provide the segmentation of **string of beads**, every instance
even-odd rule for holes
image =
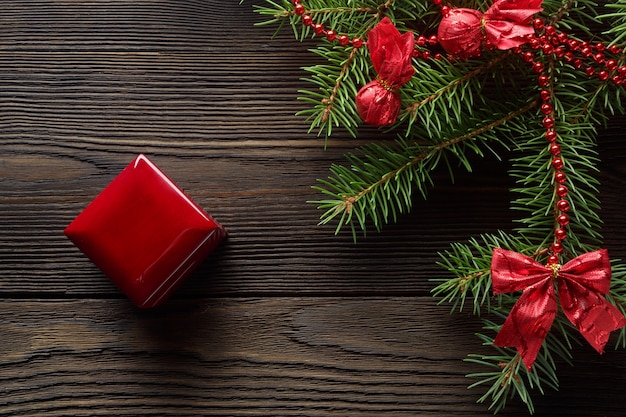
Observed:
[[[530,65],[533,72],[537,74],[537,83],[539,87],[540,111],[543,116],[542,125],[546,130],[545,135],[548,145],[554,177],[555,209],[555,221],[554,240],[550,248],[548,265],[558,265],[560,261],[560,254],[564,251],[563,242],[567,237],[566,227],[570,224],[567,179],[563,171],[565,163],[561,154],[561,147],[558,141],[559,135],[555,129],[556,121],[553,99],[553,89],[552,80],[545,67],[544,63],[538,58],[548,56],[561,60],[584,72],[589,77],[596,76],[601,82],[609,81],[618,86],[626,84],[626,66],[624,62],[624,50],[614,45],[608,46],[600,42],[594,43],[578,40],[548,24],[542,18],[536,18],[531,22],[536,34],[528,37],[528,42],[511,50],[520,56],[522,60]],[[339,34],[315,21],[300,0],[291,0],[296,15],[300,16],[303,24],[312,28],[316,35],[325,36],[328,41],[344,46],[351,46],[358,49],[366,44],[362,39],[344,34]],[[425,60],[443,58],[442,53],[430,51],[439,43],[436,35],[427,36],[417,35],[413,58]],[[443,0],[432,0],[434,5],[439,8],[444,17],[452,10],[450,6],[443,4]],[[488,50],[495,49],[485,41],[483,47]],[[455,56],[448,55],[445,59],[454,60]]]

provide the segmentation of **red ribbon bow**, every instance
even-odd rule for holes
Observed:
[[[385,16],[369,33],[367,43],[373,66],[379,77],[361,88],[356,97],[357,112],[366,123],[377,126],[381,126],[394,123],[397,118],[400,108],[400,95],[397,89],[409,81],[414,74],[414,69],[411,62],[415,39],[413,33],[409,32],[401,34],[389,19]]]
[[[626,325],[626,319],[619,309],[607,301],[603,295],[610,291],[611,269],[607,249],[586,253],[575,258],[562,266],[556,265],[545,266],[522,254],[497,248],[493,252],[491,275],[494,294],[498,294],[523,290],[523,294],[515,304],[500,331],[494,340],[494,344],[501,347],[516,347],[526,367],[531,368],[557,313],[557,303],[553,280],[557,280],[560,305],[565,315],[591,345],[601,354],[609,338],[610,333]]]
[[[531,17],[544,9],[539,7],[543,0],[496,0],[484,14],[477,10],[466,8],[459,8],[451,9],[447,15],[441,21],[438,30],[438,38],[441,45],[449,54],[463,58],[467,58],[480,55],[482,44],[486,42],[501,50],[505,50],[519,46],[527,42],[528,36],[534,33],[533,27],[529,25]]]

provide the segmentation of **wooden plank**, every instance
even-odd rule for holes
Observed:
[[[417,197],[413,214],[400,216],[399,223],[354,245],[348,233],[333,238],[332,227],[316,227],[319,213],[308,201],[322,197],[309,188],[327,175],[330,163],[343,163],[343,153],[359,144],[380,138],[377,130],[367,128],[359,142],[340,135],[323,150],[323,140],[307,133],[305,122],[292,114],[304,104],[296,102],[297,89],[302,87],[300,66],[314,61],[304,45],[291,40],[288,30],[276,40],[270,40],[271,29],[252,26],[262,18],[239,2],[174,1],[101,2],[50,1],[4,2],[0,43],[0,271],[0,293],[79,297],[118,294],[114,287],[63,237],[62,230],[137,153],[146,152],[185,190],[229,229],[231,236],[215,256],[206,262],[182,290],[181,295],[328,294],[427,294],[432,286],[428,279],[446,274],[435,264],[450,242],[463,241],[478,234],[513,227],[506,163],[477,159],[473,176],[457,171],[454,187],[444,172],[436,174],[437,186],[426,205]],[[625,120],[619,118],[601,139],[608,158],[602,173],[607,245],[615,257],[626,258],[626,249],[620,242],[626,228],[621,200],[625,187],[621,130]]]
[[[437,306],[431,298],[412,297],[355,299],[355,298],[303,298],[215,299],[171,303],[161,310],[137,311],[125,301],[105,300],[65,301],[0,301],[0,349],[0,416],[133,415],[185,415],[360,416],[462,416],[487,414],[485,405],[474,404],[481,390],[464,388],[472,381],[463,374],[482,369],[462,361],[467,353],[483,349],[472,333],[479,330],[476,320],[460,315],[448,315],[447,307]],[[625,353],[608,351],[603,358],[578,348],[575,368],[562,365],[563,393],[549,392],[545,399],[537,395],[538,416],[555,414],[572,416],[619,415],[626,403],[621,393],[626,388]],[[502,416],[526,416],[524,408],[513,401]]]

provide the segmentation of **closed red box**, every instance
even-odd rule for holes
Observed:
[[[64,233],[85,255],[139,307],[148,308],[162,304],[191,273],[219,244],[226,236],[226,230],[195,203],[155,165],[144,155],[139,155],[67,226]]]

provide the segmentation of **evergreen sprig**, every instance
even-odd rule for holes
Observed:
[[[413,60],[416,75],[400,90],[403,106],[396,124],[389,128],[398,134],[397,140],[372,143],[346,155],[346,164],[332,164],[329,176],[314,186],[323,196],[314,202],[322,211],[320,224],[336,223],[335,233],[349,227],[354,237],[372,227],[378,230],[410,210],[418,195],[425,200],[434,184],[433,171],[443,169],[452,173],[458,165],[472,172],[473,155],[495,154],[498,159],[510,158],[510,174],[515,180],[511,209],[520,216],[513,231],[482,235],[463,243],[453,243],[441,256],[440,264],[451,276],[436,279],[433,295],[456,311],[468,309],[483,320],[483,331],[477,337],[496,353],[470,354],[466,360],[484,366],[486,371],[468,375],[476,380],[469,387],[485,387],[480,402],[489,402],[494,413],[503,409],[510,398],[518,398],[534,413],[532,392],[558,388],[557,364],[571,362],[571,351],[580,339],[577,331],[560,311],[531,370],[527,370],[515,350],[492,346],[495,336],[520,294],[491,295],[491,259],[494,246],[519,252],[545,263],[552,243],[557,222],[555,177],[542,123],[537,75],[518,53],[487,51],[479,58],[460,61],[455,59]],[[567,179],[570,221],[562,255],[565,260],[596,248],[602,243],[598,173],[597,128],[607,122],[609,115],[624,114],[624,88],[585,74],[581,67],[538,51],[533,57],[545,67],[558,141]],[[327,62],[305,68],[306,79],[313,88],[300,90],[301,98],[312,106],[299,113],[319,135],[327,138],[340,126],[355,137],[361,124],[354,101],[358,89],[375,77],[367,49],[336,45],[321,37],[311,51]],[[300,0],[313,20],[353,38],[363,38],[386,15],[401,31],[412,30],[424,35],[435,34],[440,17],[439,10],[426,0]],[[605,7],[590,0],[543,0],[542,19],[574,38],[626,47],[626,0],[616,0]],[[301,25],[301,17],[295,14],[292,0],[270,0],[256,10],[268,19],[262,24],[291,25],[296,39],[305,42],[315,37],[310,26]],[[626,265],[612,260],[613,277],[608,300],[626,313]],[[479,0],[457,0],[452,6],[485,10],[492,2]],[[616,347],[626,348],[626,329],[620,329]],[[626,64],[626,53],[617,57],[619,67]]]

